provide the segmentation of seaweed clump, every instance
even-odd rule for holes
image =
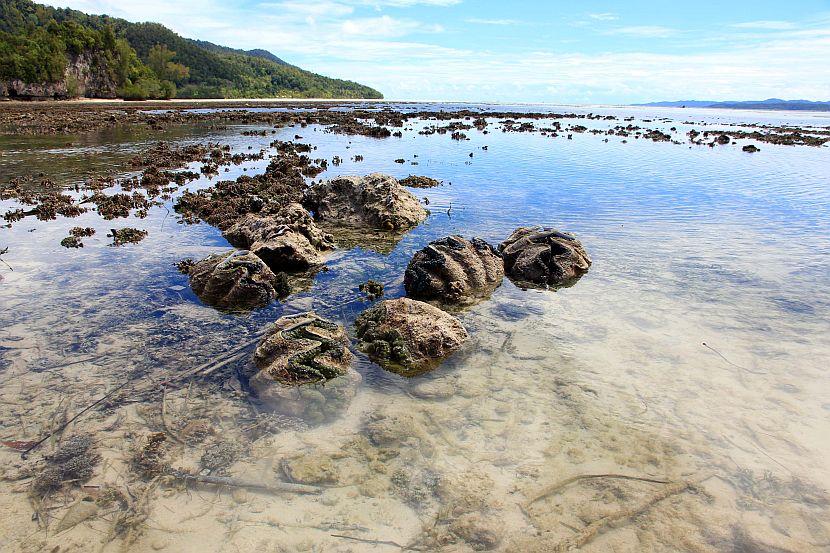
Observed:
[[[164,458],[166,452],[165,443],[167,439],[166,435],[162,431],[148,435],[143,446],[135,451],[131,460],[131,467],[137,474],[146,479],[151,479],[161,475],[167,472],[169,468]]]
[[[129,227],[119,229],[111,229],[111,233],[106,236],[113,238],[111,246],[119,246],[130,243],[137,243],[144,239],[147,235],[147,231]]]
[[[369,300],[373,300],[382,297],[384,293],[384,288],[383,284],[379,282],[372,279],[369,279],[368,281],[359,285],[359,290],[366,295]]]
[[[92,437],[88,435],[75,435],[65,441],[53,455],[46,457],[46,465],[32,482],[32,490],[38,497],[44,497],[51,493],[60,489],[66,484],[78,485],[85,482],[91,478],[95,467],[102,458],[92,449],[93,443]]]

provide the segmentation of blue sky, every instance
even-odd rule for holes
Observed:
[[[392,99],[575,103],[628,103],[657,100],[700,99],[761,99],[772,97],[830,100],[830,0],[748,1],[590,1],[400,0],[302,0],[229,2],[218,0],[57,0],[51,4],[123,17],[133,21],[158,21],[185,36],[239,48],[265,48],[295,65],[326,75],[351,79],[373,86]]]

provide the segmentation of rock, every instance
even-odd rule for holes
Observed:
[[[98,505],[89,497],[85,497],[71,505],[58,523],[54,530],[55,534],[68,530],[89,519],[97,515],[98,511]]]
[[[322,253],[334,248],[334,242],[331,236],[323,232],[315,223],[308,212],[299,204],[293,202],[271,215],[247,214],[222,233],[226,239],[235,246],[248,249],[259,257],[271,268],[278,271],[305,271],[322,265],[324,261]]]
[[[312,454],[307,454],[287,459],[283,459],[281,463],[281,469],[290,482],[294,482],[313,485],[324,484],[333,484],[337,483],[340,477],[338,469],[334,464],[330,455]]]
[[[590,268],[591,261],[581,243],[572,235],[552,229],[537,227],[522,227],[515,230],[499,247],[504,263],[505,274],[518,285],[541,288],[567,286],[573,283]]]
[[[427,212],[413,194],[401,187],[396,179],[388,175],[374,173],[364,177],[340,177],[316,184],[306,191],[305,202],[314,213],[317,220],[336,226],[366,227],[394,231],[405,230],[416,226],[427,217]]]
[[[194,292],[204,303],[223,309],[250,309],[267,305],[278,296],[275,286],[279,286],[280,280],[265,264],[259,257],[245,250],[238,250],[225,253],[212,255],[190,267],[188,271],[191,286]]]
[[[416,188],[430,188],[438,186],[441,184],[439,180],[424,176],[411,175],[399,181],[401,186]]]
[[[80,53],[68,56],[63,76],[60,80],[53,82],[30,82],[19,79],[12,79],[0,82],[0,98],[39,100],[46,99],[63,99],[80,97],[112,99],[116,97],[117,89],[117,84],[112,73],[108,68],[109,64],[104,52],[91,49],[87,49]]]
[[[721,145],[726,145],[730,144],[731,140],[729,136],[725,134],[721,134],[716,138],[716,142]]]
[[[742,147],[742,151],[745,152],[750,153],[754,153],[760,151],[760,149],[756,146],[752,144],[750,144]]]
[[[504,276],[504,267],[501,257],[495,249],[483,240],[476,238],[468,241],[459,236],[449,236],[432,242],[414,255],[406,270],[404,278],[404,286],[409,297],[426,301],[434,301],[449,305],[470,305],[489,296],[501,283]]]
[[[468,334],[458,319],[429,304],[407,298],[401,298],[393,300],[385,300],[364,312],[356,319],[355,326],[360,343],[360,348],[368,354],[371,359],[386,369],[407,376],[419,374],[436,367],[440,362],[459,348],[467,338]]]
[[[466,542],[476,551],[483,551],[495,549],[501,543],[503,523],[493,517],[485,516],[479,513],[472,512],[460,516],[454,520],[450,527],[450,531],[455,535]]]
[[[343,327],[322,318],[311,312],[279,318],[259,343],[254,355],[255,365],[265,374],[273,380],[288,384],[300,384],[312,382],[323,382],[346,374],[351,364],[352,357],[348,347],[348,341]]]

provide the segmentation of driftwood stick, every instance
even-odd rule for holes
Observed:
[[[683,492],[693,487],[694,483],[690,481],[680,481],[666,486],[647,500],[636,506],[622,509],[616,513],[598,519],[587,526],[576,535],[562,540],[556,544],[552,551],[559,553],[579,549],[589,542],[602,530],[607,526],[619,521],[624,520],[643,513],[656,504],[672,496]]]
[[[367,539],[351,536],[340,534],[330,534],[331,537],[334,537],[358,542],[367,544],[378,545],[386,545],[394,547],[397,547],[401,549],[405,549],[405,546],[393,541],[377,540],[371,539]]]
[[[169,474],[175,478],[186,481],[232,487],[255,489],[276,493],[280,493],[284,492],[302,494],[317,494],[322,493],[323,489],[319,487],[300,484],[288,483],[283,482],[269,483],[250,482],[227,477],[191,474],[183,471],[173,470]]]
[[[530,496],[526,502],[524,507],[528,507],[533,503],[548,496],[565,487],[579,480],[612,478],[610,479],[621,479],[660,484],[668,484],[672,481],[663,480],[647,477],[634,476],[621,474],[610,473],[606,474],[587,474],[574,476],[545,487]]]

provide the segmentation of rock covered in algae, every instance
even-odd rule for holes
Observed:
[[[367,353],[371,359],[386,369],[408,376],[422,373],[438,365],[441,361],[461,347],[468,335],[460,321],[451,315],[429,304],[408,298],[400,298],[381,302],[361,314],[355,322],[355,326],[361,349]]]
[[[489,296],[502,282],[504,275],[504,267],[501,257],[494,248],[482,239],[474,238],[469,241],[459,236],[448,236],[432,242],[414,255],[405,272],[404,283],[408,296],[425,301],[435,301],[445,304],[469,305]]]
[[[515,230],[499,247],[504,263],[505,274],[518,285],[541,288],[566,286],[573,283],[589,269],[591,261],[583,246],[574,236],[554,229],[538,227],[522,227]]]
[[[374,173],[363,177],[345,176],[318,183],[306,191],[305,202],[314,212],[319,221],[336,226],[366,227],[392,231],[402,231],[416,226],[426,218],[428,214],[414,195],[402,187],[394,177],[379,173]]]
[[[318,227],[307,210],[297,203],[291,203],[273,214],[248,214],[242,217],[222,233],[228,241],[235,246],[248,249],[262,259],[268,266],[277,271],[304,271],[322,265],[324,261],[323,253],[334,248],[333,238]]]
[[[260,258],[248,251],[240,250],[212,255],[188,268],[191,288],[204,303],[223,309],[249,309],[266,305],[278,296],[277,288],[284,292],[285,287],[281,286],[282,280],[270,270]]]

